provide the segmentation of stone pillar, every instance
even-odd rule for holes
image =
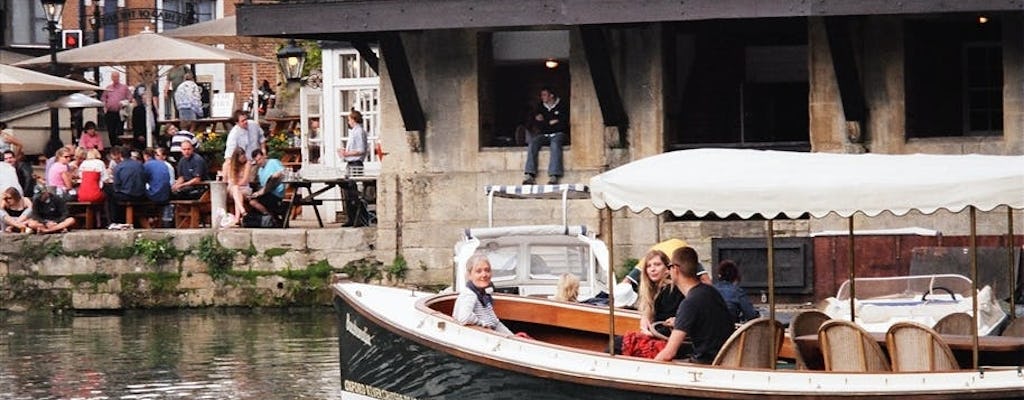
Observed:
[[[210,185],[211,211],[211,227],[215,229],[220,228],[220,223],[219,219],[223,216],[222,212],[219,216],[219,211],[222,210],[226,213],[226,189],[227,183],[223,181],[212,181],[206,182]]]

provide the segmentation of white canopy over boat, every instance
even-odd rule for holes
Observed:
[[[697,149],[669,152],[639,160],[592,177],[589,184],[593,205],[616,210],[626,207],[635,212],[647,209],[659,214],[666,211],[679,215],[690,212],[702,217],[710,212],[723,217],[732,214],[745,218],[758,214],[770,219],[781,214],[792,218],[808,213],[816,218],[832,213],[847,217],[859,212],[873,217],[885,211],[901,216],[914,209],[929,214],[940,209],[958,212],[971,205],[985,212],[1003,204],[1016,209],[1024,208],[1024,156],[956,155],[913,154],[909,155],[808,153],[775,151],[725,149]]]

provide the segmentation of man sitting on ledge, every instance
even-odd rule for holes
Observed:
[[[536,183],[536,177],[538,169],[538,156],[541,146],[549,145],[551,154],[548,168],[549,184],[558,184],[563,174],[563,156],[562,147],[568,137],[569,127],[569,107],[567,102],[558,97],[552,89],[545,87],[540,92],[541,103],[534,116],[535,121],[540,127],[540,133],[529,140],[527,158],[525,169],[524,185],[531,185]]]

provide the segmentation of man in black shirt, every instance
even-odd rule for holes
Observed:
[[[698,264],[696,251],[689,247],[682,247],[674,250],[669,268],[673,282],[685,296],[677,311],[673,330],[665,347],[654,359],[662,361],[671,361],[686,338],[693,343],[693,353],[688,361],[703,364],[711,364],[721,347],[734,331],[734,324],[724,300],[715,288],[700,281],[697,275]]]
[[[113,185],[105,185],[103,189],[107,196],[107,212],[111,223],[125,223],[125,207],[118,203],[129,202],[138,202],[147,201],[145,171],[141,162],[131,157],[132,149],[128,147],[122,147],[121,154],[124,159],[113,168]]]
[[[188,141],[180,142],[181,158],[178,162],[176,173],[177,177],[175,182],[172,186],[172,198],[193,200],[198,199],[205,193],[208,187],[203,181],[204,178],[207,173],[207,164],[204,158],[195,152],[194,148],[194,144]]]
[[[28,228],[34,230],[38,233],[47,233],[66,232],[75,222],[74,218],[69,216],[64,200],[59,196],[54,194],[49,189],[43,192],[33,201],[32,212],[29,219],[26,224]]]
[[[529,140],[528,151],[523,184],[535,184],[538,170],[538,156],[540,148],[545,145],[549,145],[551,154],[548,168],[549,184],[558,184],[563,174],[563,160],[562,147],[568,138],[569,128],[569,107],[567,102],[557,96],[551,88],[543,88],[540,93],[541,103],[534,115],[534,121],[540,128],[540,133]]]

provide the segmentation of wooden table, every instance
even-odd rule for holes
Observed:
[[[1019,366],[1024,365],[1024,338],[1018,337],[996,336],[978,336],[979,365],[986,365],[995,366],[1000,365]],[[953,335],[941,334],[942,338],[950,348],[957,359],[962,368],[973,368],[973,337],[969,335]],[[810,349],[812,354],[803,356],[806,358],[811,357],[822,358],[818,341],[818,334],[808,335],[798,336],[795,340],[801,348]],[[873,338],[886,352],[885,333],[870,333]]]
[[[308,205],[313,207],[319,226],[324,227],[323,221],[318,208],[324,201],[333,201],[344,202],[346,194],[343,186],[348,183],[376,181],[376,177],[360,177],[324,178],[305,178],[293,179],[287,178],[283,181],[286,191],[293,190],[292,198],[284,203],[289,207],[282,227],[287,228],[294,213],[304,205]],[[341,196],[334,198],[323,198],[325,194],[333,188],[338,188]],[[312,187],[316,183],[324,186],[314,191]],[[302,195],[302,188],[306,194]]]
[[[227,134],[234,125],[236,121],[232,118],[228,117],[222,118],[203,118],[195,120],[195,124],[194,133],[202,132],[209,128],[213,131],[220,133]],[[178,119],[159,120],[158,124],[173,123],[180,128],[184,129],[181,125]]]

